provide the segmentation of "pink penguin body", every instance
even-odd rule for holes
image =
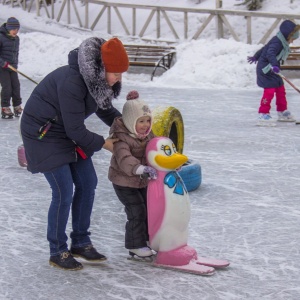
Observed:
[[[187,244],[188,236],[188,225],[190,218],[190,206],[188,194],[184,190],[184,195],[175,194],[174,191],[175,187],[171,188],[164,184],[164,179],[167,172],[159,171],[157,179],[150,182],[148,188],[148,197],[148,210],[149,212],[148,217],[150,241],[151,248],[157,251],[167,251],[172,250]]]
[[[148,224],[151,249],[158,251],[156,263],[172,265],[179,265],[188,264],[190,260],[197,257],[196,251],[187,245],[188,235],[188,226],[190,218],[190,203],[188,193],[182,180],[176,170],[189,159],[185,156],[177,152],[173,143],[169,138],[163,137],[158,137],[151,140],[147,146],[146,153],[148,164],[157,170],[157,179],[149,181],[148,190]]]
[[[148,213],[148,226],[150,243],[150,247],[158,252],[157,253],[154,264],[157,266],[171,268],[185,272],[190,272],[195,274],[210,275],[214,273],[214,268],[221,268],[229,266],[229,261],[203,257],[199,258],[195,249],[187,244],[188,240],[188,226],[190,218],[190,206],[189,195],[183,182],[176,170],[189,159],[184,155],[177,153],[175,146],[169,138],[165,137],[156,137],[149,142],[146,148],[146,156],[149,165],[157,170],[157,179],[150,181],[148,187],[147,203]]]

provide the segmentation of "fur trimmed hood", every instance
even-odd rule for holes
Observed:
[[[83,77],[84,81],[87,86],[89,92],[95,100],[99,108],[104,109],[111,108],[113,98],[117,98],[119,96],[121,89],[121,84],[122,83],[118,82],[112,87],[109,86],[105,78],[105,70],[104,65],[102,61],[101,54],[101,45],[107,41],[101,38],[92,37],[87,39],[82,42],[78,49],[78,63],[80,72]]]

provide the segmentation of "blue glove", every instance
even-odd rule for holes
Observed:
[[[143,169],[143,174],[147,175],[149,179],[156,179],[157,177],[157,173],[156,169],[153,168],[149,166],[145,166],[144,171]]]
[[[277,66],[272,66],[272,71],[277,74],[280,72],[280,68]]]
[[[251,63],[249,64],[255,63],[256,65],[257,61],[257,58],[253,56],[253,57],[248,56],[247,59],[248,63]]]

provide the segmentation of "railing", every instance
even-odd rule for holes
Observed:
[[[261,12],[232,10],[216,9],[206,9],[186,8],[159,6],[116,3],[94,0],[83,0],[79,1],[71,0],[63,0],[62,3],[56,3],[52,0],[50,5],[46,6],[46,0],[28,0],[29,4],[24,0],[2,0],[3,4],[11,4],[13,7],[17,5],[30,12],[35,6],[37,15],[39,16],[45,13],[48,18],[54,19],[58,22],[64,22],[87,29],[103,31],[104,27],[109,35],[126,35],[136,37],[143,39],[154,39],[161,40],[165,39],[170,42],[176,42],[180,40],[199,39],[204,33],[205,29],[215,20],[214,29],[216,32],[216,38],[225,38],[225,32],[227,36],[231,36],[237,41],[241,41],[239,37],[245,35],[236,30],[246,30],[246,43],[253,44],[252,33],[252,19],[265,18],[270,19],[270,27],[263,33],[261,38],[254,42],[264,44],[270,37],[273,32],[278,26],[282,20],[287,19],[300,20],[300,14],[280,14]],[[228,17],[241,17],[240,27],[235,29],[231,26]],[[194,29],[189,28],[189,20],[196,17],[199,21],[199,27]],[[168,32],[162,32],[162,23],[167,24]],[[121,26],[123,32],[117,32],[115,28],[117,23]],[[131,10],[130,14],[124,14],[125,10]],[[71,21],[71,17],[75,14],[76,20]],[[255,35],[260,34],[256,31]],[[173,40],[169,39],[172,35]],[[147,34],[147,30],[151,32]],[[89,6],[93,4],[92,8]]]

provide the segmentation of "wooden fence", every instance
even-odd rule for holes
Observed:
[[[255,42],[264,44],[270,37],[273,32],[278,26],[282,20],[287,19],[298,21],[300,18],[300,14],[279,14],[263,12],[234,10],[225,10],[220,8],[214,9],[208,9],[186,8],[162,6],[143,5],[118,3],[93,0],[64,0],[60,3],[51,0],[47,0],[50,4],[46,5],[46,0],[2,0],[3,5],[10,5],[14,7],[18,6],[29,12],[36,12],[36,16],[46,16],[58,22],[62,22],[90,30],[98,30],[105,31],[111,35],[121,34],[146,39],[158,40],[170,42],[176,42],[182,40],[199,39],[207,27],[215,20],[214,29],[216,33],[216,38],[224,38],[225,29],[227,35],[231,35],[236,41],[241,41],[237,30],[230,24],[229,17],[240,17],[240,27],[246,31],[246,41],[241,42],[253,43],[253,37],[252,22],[261,18],[266,19],[270,19],[270,28],[265,28],[265,32],[261,33],[255,32],[255,35],[262,34],[261,38]],[[195,18],[199,19],[199,26],[196,28],[189,28],[189,18]],[[117,32],[113,29],[117,21],[120,24],[123,32]],[[162,22],[167,26],[169,30],[166,34],[162,32]],[[153,31],[150,37],[146,33],[150,26]],[[216,0],[217,5],[221,5],[222,1]],[[127,13],[121,14],[126,10]]]

